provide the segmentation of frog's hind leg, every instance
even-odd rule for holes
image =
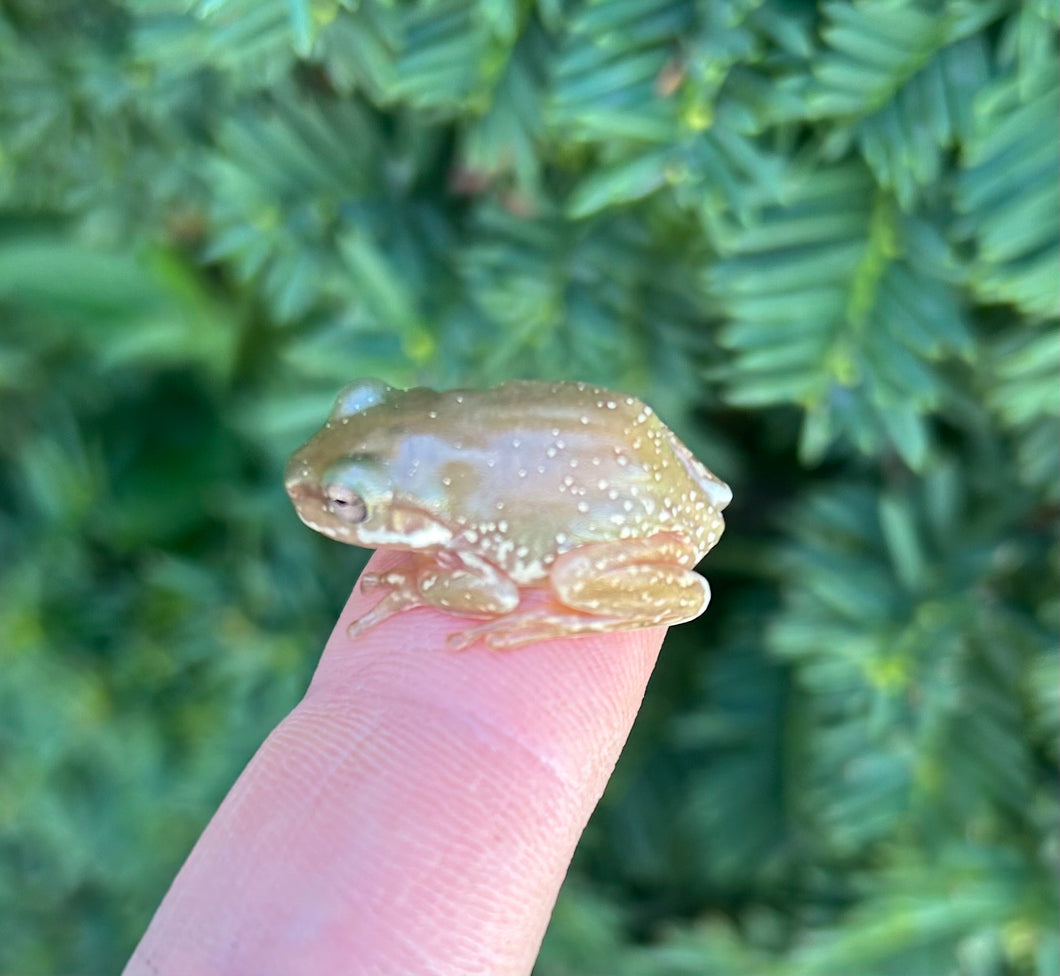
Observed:
[[[621,617],[628,629],[685,622],[699,616],[709,603],[710,589],[706,579],[691,570],[697,560],[697,552],[691,544],[675,533],[660,533],[646,539],[613,541],[582,546],[559,557],[552,568],[550,581],[557,598],[566,606],[593,615]]]
[[[451,649],[460,650],[469,647],[480,640],[493,649],[510,649],[564,636],[623,629],[622,621],[618,618],[595,617],[568,610],[557,604],[552,604],[518,611],[451,635],[447,638],[447,644]]]
[[[696,550],[682,538],[669,532],[640,540],[622,540],[582,546],[557,558],[550,575],[551,590],[547,604],[518,610],[450,638],[449,645],[462,648],[481,638],[491,647],[508,648],[569,635],[670,625],[692,620],[705,610],[711,593],[707,581],[690,569],[696,561]]]

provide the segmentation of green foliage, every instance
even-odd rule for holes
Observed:
[[[723,245],[724,258],[711,264],[708,275],[728,317],[719,340],[735,352],[727,385],[729,402],[744,406],[759,406],[788,401],[802,405],[806,411],[800,447],[805,460],[816,461],[840,432],[867,454],[893,447],[913,469],[923,468],[928,448],[928,420],[944,395],[945,380],[930,361],[970,353],[971,343],[958,293],[949,283],[954,263],[934,229],[923,221],[899,214],[894,199],[883,192],[858,162],[838,169],[824,169],[792,188],[783,207],[767,208],[753,226],[735,228]]]
[[[1060,547],[1055,529],[1060,486],[1057,5],[1051,0],[827,0],[538,0],[349,0],[13,0],[0,6],[0,970],[117,971],[189,847],[243,763],[303,690],[318,648],[364,556],[304,532],[279,488],[281,465],[350,377],[375,373],[395,384],[486,385],[514,376],[585,378],[644,395],[736,492],[725,539],[707,562],[716,600],[702,621],[672,633],[630,745],[578,853],[540,957],[542,973],[1057,973]]]

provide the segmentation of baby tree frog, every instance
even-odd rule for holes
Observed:
[[[484,391],[397,390],[377,380],[361,380],[342,390],[323,428],[291,457],[284,484],[302,521],[337,542],[409,551],[400,568],[363,577],[362,588],[386,591],[379,603],[349,627],[351,638],[401,610],[426,606],[485,621],[449,638],[451,646],[464,647],[480,639],[502,649],[573,634],[677,624],[695,618],[706,608],[710,592],[707,582],[691,569],[723,533],[722,511],[733,497],[730,488],[702,465],[645,403],[635,398],[583,383],[515,381]]]

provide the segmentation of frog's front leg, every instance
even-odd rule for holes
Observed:
[[[508,613],[518,605],[519,593],[516,584],[497,567],[474,555],[441,550],[436,552],[414,552],[406,564],[381,574],[366,574],[362,579],[362,589],[366,592],[382,588],[388,591],[376,606],[348,626],[347,634],[352,638],[358,636],[385,619],[404,610],[422,606],[433,606],[451,613],[467,616],[491,617]]]
[[[462,648],[481,638],[491,647],[508,648],[573,634],[633,629],[681,623],[701,615],[710,600],[708,581],[691,570],[696,561],[696,552],[688,542],[673,533],[662,533],[647,539],[615,541],[585,545],[557,557],[550,574],[550,598],[545,604],[521,610],[450,637],[449,645]]]

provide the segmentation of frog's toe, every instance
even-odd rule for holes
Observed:
[[[550,636],[547,632],[542,632],[536,629],[523,629],[490,633],[486,634],[481,638],[486,645],[494,650],[508,650],[542,642]]]
[[[531,632],[523,628],[515,629],[499,628],[493,621],[470,629],[449,635],[446,640],[446,645],[449,650],[456,651],[466,650],[480,641],[495,650],[507,649],[537,642],[542,638],[536,631]]]
[[[347,626],[346,635],[352,639],[360,636],[384,620],[405,610],[423,605],[421,601],[413,594],[400,590],[392,590],[380,600],[377,604]],[[383,583],[387,582],[384,576]]]
[[[384,585],[383,580],[383,574],[371,573],[365,573],[361,578],[360,589],[365,593],[370,593]]]
[[[501,616],[465,631],[452,635],[447,642],[452,649],[463,649],[480,640],[492,649],[501,650],[512,649],[548,640],[622,628],[621,621],[610,617],[595,617],[553,605],[545,605]]]
[[[380,618],[371,616],[367,614],[349,623],[346,629],[346,635],[348,639],[355,640],[369,630],[378,623]]]
[[[451,634],[445,641],[449,650],[462,651],[481,641],[492,649],[502,649],[535,642],[537,638],[536,633],[528,634],[525,628],[511,623],[500,617],[469,629]]]
[[[461,651],[465,650],[477,642],[479,638],[476,632],[479,628],[450,634],[446,639],[446,644],[447,648],[453,651]]]

